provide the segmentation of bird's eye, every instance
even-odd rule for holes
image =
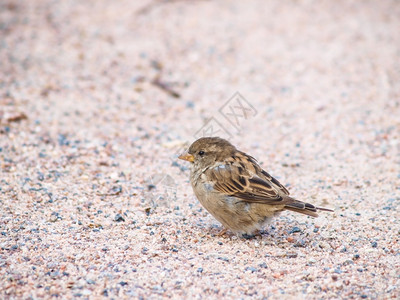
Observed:
[[[202,156],[206,153],[205,152],[201,150],[201,151],[198,152],[199,155]]]

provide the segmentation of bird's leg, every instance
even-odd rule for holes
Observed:
[[[262,236],[261,231],[257,229],[257,231],[256,229],[253,233],[249,234],[246,233],[242,234],[242,237],[245,239],[252,239],[256,237],[256,236],[260,236],[262,239]]]
[[[258,229],[254,232],[254,236],[258,236],[262,237],[262,231]]]
[[[224,235],[227,231],[229,229],[225,228],[222,230],[217,234],[215,235],[219,237]]]

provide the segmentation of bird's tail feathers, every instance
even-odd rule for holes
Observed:
[[[317,210],[333,212],[333,210],[325,208],[319,207],[315,207],[314,205],[293,199],[294,201],[285,205],[285,209],[296,212],[308,215],[314,217],[318,217]]]

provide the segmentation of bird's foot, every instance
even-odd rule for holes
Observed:
[[[222,230],[217,234],[215,235],[219,237],[220,237],[224,235],[225,235],[228,230],[229,229],[225,228]]]
[[[255,236],[255,234],[249,234],[245,233],[241,235],[243,236],[242,237],[245,239],[249,240],[254,238]]]

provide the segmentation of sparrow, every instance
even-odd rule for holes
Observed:
[[[192,143],[187,152],[178,157],[191,163],[190,181],[195,195],[204,208],[226,228],[221,231],[220,235],[224,234],[228,229],[239,235],[250,236],[263,228],[265,224],[282,211],[288,210],[314,217],[318,217],[317,210],[333,212],[333,210],[312,205],[291,197],[288,190],[276,179],[260,167],[255,158],[237,149],[227,140],[217,137],[203,137]]]

